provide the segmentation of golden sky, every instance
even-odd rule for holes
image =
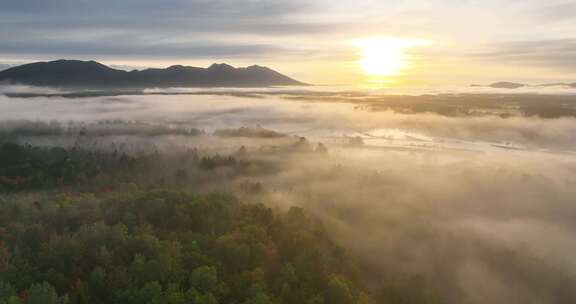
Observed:
[[[576,2],[571,0],[346,0],[335,1],[317,0],[129,0],[122,1],[21,0],[0,2],[0,63],[60,59],[93,59],[109,64],[142,67],[161,67],[177,64],[207,66],[215,62],[224,62],[238,66],[257,64],[268,66],[302,81],[317,84],[344,84],[351,85],[382,84],[405,85],[482,83],[503,80],[529,82],[574,81],[576,76]]]

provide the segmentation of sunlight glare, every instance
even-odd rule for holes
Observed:
[[[424,40],[393,38],[386,38],[378,37],[359,40],[354,42],[356,46],[362,49],[361,55],[363,59],[360,63],[364,71],[371,76],[382,77],[387,77],[396,76],[410,64],[410,56],[407,54],[407,50],[413,47],[427,45],[431,42]]]

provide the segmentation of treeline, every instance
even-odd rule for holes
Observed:
[[[226,176],[231,178],[246,171],[263,170],[266,165],[255,161],[246,161],[238,155],[202,154],[196,149],[184,149],[168,155],[154,150],[143,153],[125,150],[121,145],[105,145],[86,147],[80,143],[70,147],[44,147],[0,141],[0,193],[14,193],[33,190],[61,190],[65,188],[76,191],[90,191],[107,190],[104,188],[116,188],[120,185],[132,184],[144,188],[167,188],[178,189],[188,184],[219,183],[216,179],[223,178],[221,170],[227,170]]]
[[[17,139],[23,137],[64,136],[159,136],[171,135],[192,136],[197,136],[205,133],[201,130],[183,125],[173,125],[157,123],[147,123],[139,121],[119,120],[103,120],[92,122],[87,122],[71,121],[67,122],[51,121],[40,121],[14,120],[0,122],[0,136],[12,139]]]
[[[281,169],[279,163],[258,156],[273,155],[281,157],[287,157],[293,154],[324,155],[328,150],[321,144],[314,148],[306,139],[300,138],[281,146],[275,146],[270,149],[266,146],[249,151],[245,146],[241,146],[224,154],[202,151],[196,148],[182,148],[167,150],[149,143],[145,152],[142,147],[132,148],[124,144],[119,144],[112,141],[95,141],[86,136],[78,136],[73,144],[65,147],[53,146],[38,146],[27,143],[23,144],[0,138],[0,193],[16,193],[24,191],[39,190],[60,191],[64,188],[74,191],[82,191],[95,192],[109,188],[119,189],[129,184],[144,188],[168,188],[176,190],[184,188],[207,186],[217,190],[239,177],[249,178],[255,175],[278,173]]]
[[[124,172],[129,171],[136,167],[140,159],[118,151],[104,152],[97,152],[83,149],[54,147],[36,147],[28,144],[24,145],[8,142],[0,143],[0,192],[15,192],[29,190],[49,189],[83,182],[88,182],[95,177],[106,172]]]

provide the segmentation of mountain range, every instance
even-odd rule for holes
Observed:
[[[0,72],[0,82],[4,83],[65,88],[130,88],[173,87],[259,87],[305,85],[305,84],[266,67],[255,65],[243,68],[236,68],[227,64],[214,64],[207,68],[174,65],[164,69],[156,68],[128,71],[116,69],[94,61],[66,60],[59,60],[55,61],[30,63],[10,68]]]

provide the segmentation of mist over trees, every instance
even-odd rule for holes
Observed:
[[[134,157],[118,151],[110,153],[89,151],[78,148],[44,148],[3,143],[0,147],[3,193],[12,192],[0,199],[0,303],[324,303],[368,303],[369,299],[356,275],[355,267],[343,250],[330,239],[321,223],[297,207],[281,212],[257,203],[245,204],[227,193],[195,194],[180,190],[163,190],[162,183],[170,183],[165,187],[185,189],[184,185],[161,180],[169,177],[152,168],[166,156],[156,155]],[[188,152],[173,160],[191,164],[187,168],[174,171],[174,178],[189,179],[188,171],[192,166],[208,175],[219,167],[241,167],[239,161],[225,157],[200,157],[194,152]],[[139,179],[139,175],[152,175],[151,180]],[[48,192],[28,192],[45,188]],[[99,186],[98,179],[109,186]],[[156,189],[147,191],[145,185]]]
[[[9,98],[0,104],[14,115],[29,117],[32,109],[43,107],[42,119],[4,119],[0,124],[0,258],[3,301],[18,303],[34,301],[88,303],[164,302],[187,303],[487,303],[570,303],[575,300],[571,249],[576,247],[572,217],[576,166],[572,155],[574,122],[569,118],[505,117],[490,115],[469,117],[366,111],[347,104],[285,101],[218,95],[209,104],[187,103],[183,96],[124,96],[65,99],[57,97]],[[120,119],[130,112],[132,120]]]

